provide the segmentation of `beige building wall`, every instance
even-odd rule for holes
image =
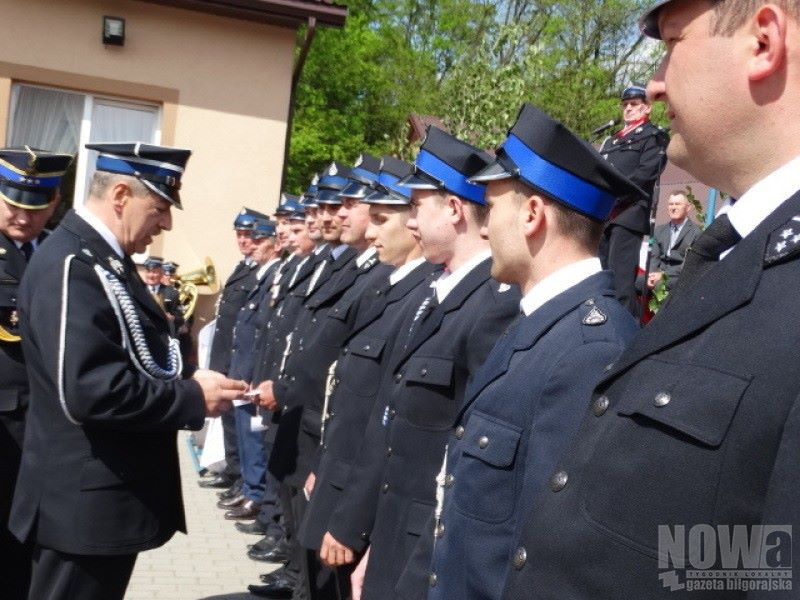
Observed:
[[[233,219],[242,205],[269,212],[278,202],[291,83],[295,30],[153,5],[133,0],[0,0],[2,22],[15,24],[0,41],[0,135],[5,141],[11,84],[17,81],[157,102],[162,105],[162,143],[194,150],[183,179],[182,197],[185,211],[174,211],[174,229],[154,242],[151,252],[179,262],[182,270],[200,267],[203,257],[211,256],[223,281],[239,259],[232,230]],[[125,47],[103,46],[101,39],[103,15],[119,16],[126,20]],[[208,314],[211,298],[202,303],[199,312]]]

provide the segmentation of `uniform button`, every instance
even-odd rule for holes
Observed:
[[[369,344],[368,344],[363,347],[364,352],[365,351],[369,351],[371,347]]]
[[[349,352],[349,348],[348,347],[344,347],[342,351],[343,354],[345,355]]]
[[[383,493],[387,493],[389,489],[389,485],[387,482],[383,483],[383,484],[381,489]]]
[[[401,373],[397,373],[394,378],[395,382],[399,383],[402,379],[402,375]]]
[[[322,449],[323,451],[327,451],[328,450],[328,446],[327,444],[323,444]]]
[[[436,528],[435,533],[435,537],[437,538],[441,538],[444,536],[445,532],[445,527],[443,523],[439,523]]]
[[[451,474],[447,474],[445,478],[445,481],[444,485],[449,488],[453,486],[455,481],[455,477]]]
[[[525,547],[520,547],[516,549],[513,558],[513,565],[516,570],[521,570],[527,562],[527,553]]]
[[[368,532],[362,532],[360,533],[360,537],[364,542],[368,541],[369,537],[370,536],[366,533]]]
[[[291,382],[295,382],[296,379],[295,376],[290,376],[290,380]]]
[[[479,448],[484,449],[489,446],[489,438],[486,436],[482,436],[479,440],[478,442]]]
[[[426,376],[428,372],[427,368],[422,368],[420,372],[420,374],[423,378],[424,377]]]
[[[391,457],[393,452],[392,448],[391,447],[387,447],[386,454],[387,457]]]
[[[608,372],[612,370],[615,364],[614,362],[613,362],[609,364],[604,368],[605,372]]]
[[[330,410],[328,414],[328,419],[334,418],[335,412],[336,411]]]
[[[564,489],[567,484],[568,478],[568,474],[564,471],[557,471],[551,478],[550,482],[550,486],[553,492],[558,492]]]
[[[317,321],[316,317],[313,317],[311,320],[312,323],[316,323]]]
[[[465,428],[462,426],[458,426],[455,431],[455,438],[461,440],[464,436],[465,432]]]
[[[656,407],[663,407],[670,403],[671,399],[670,394],[664,392],[660,392],[655,396],[654,403]]]
[[[392,419],[396,416],[397,412],[395,409],[390,409],[389,414],[389,415]]]
[[[598,417],[603,416],[606,412],[610,404],[609,398],[605,394],[595,399],[592,406],[593,413]]]
[[[429,577],[429,583],[430,587],[436,587],[438,580],[437,576],[435,573],[431,573]]]

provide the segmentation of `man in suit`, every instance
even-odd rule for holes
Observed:
[[[395,586],[424,525],[433,512],[435,501],[435,476],[441,465],[446,440],[467,384],[518,310],[519,289],[499,284],[490,277],[492,261],[487,241],[480,236],[488,210],[485,201],[485,186],[466,181],[492,161],[486,153],[432,126],[415,162],[415,174],[403,180],[401,185],[412,188],[412,216],[407,225],[419,240],[427,261],[446,266],[443,274],[401,328],[408,333],[398,340],[381,386],[376,418],[371,419],[362,454],[365,466],[352,471],[347,492],[331,522],[330,533],[335,540],[359,552],[369,543],[363,592],[363,598],[386,600],[397,597]]]
[[[675,290],[687,250],[701,233],[699,226],[689,217],[690,207],[688,200],[684,192],[677,190],[670,195],[668,201],[668,212],[671,222],[663,224],[655,229],[654,240],[650,250],[650,259],[647,286],[651,290],[666,276],[666,286],[669,291]]]
[[[669,138],[665,131],[650,122],[651,105],[647,99],[644,87],[630,84],[623,92],[621,97],[624,128],[605,140],[600,152],[618,170],[646,193],[646,197],[634,195],[619,197],[611,215],[599,249],[602,266],[613,271],[617,297],[637,317],[640,312],[640,306],[634,289],[643,235],[649,234],[652,197],[655,185],[666,164],[665,149]]]
[[[266,303],[267,295],[280,259],[281,250],[278,246],[276,236],[276,223],[265,219],[257,219],[250,234],[253,245],[251,257],[256,265],[256,286],[247,297],[238,314],[234,329],[229,377],[250,382],[252,378],[256,353],[255,342],[257,327],[257,318],[261,305]],[[261,505],[267,495],[266,464],[263,423],[256,407],[249,398],[234,400],[234,412],[237,428],[238,451],[243,482],[241,493],[236,504],[230,504],[223,517],[230,520],[242,520],[253,519],[259,514]]]
[[[670,160],[705,183],[739,199],[725,216],[719,217],[696,239],[670,301],[609,368],[589,399],[593,409],[554,470],[552,480],[525,521],[504,599],[552,598],[555,589],[561,599],[642,598],[797,599],[800,508],[799,495],[800,380],[797,368],[800,310],[792,292],[800,285],[800,123],[788,118],[800,101],[800,7],[795,3],[666,0],[658,3],[641,19],[645,34],[664,40],[667,51],[647,90],[652,100],[666,102],[673,133],[668,152]]]
[[[524,295],[520,303],[523,316],[497,344],[469,386],[447,446],[445,461],[439,476],[439,500],[434,526],[425,530],[416,560],[431,565],[427,586],[403,578],[399,586],[405,598],[445,599],[497,598],[501,594],[518,535],[521,519],[535,504],[564,449],[579,426],[587,410],[586,400],[609,362],[617,358],[637,330],[637,324],[627,310],[614,298],[612,273],[601,270],[597,249],[606,219],[618,195],[643,195],[585,142],[534,106],[525,105],[493,164],[471,180],[486,183],[490,212],[486,230],[493,256],[493,276],[499,281],[520,286]]]
[[[179,296],[178,292],[173,286],[163,284],[162,281],[164,277],[164,263],[162,258],[157,256],[150,256],[143,262],[144,273],[142,278],[148,289],[153,296],[164,311],[170,323],[171,334],[175,336],[179,327],[183,323],[181,307],[178,300]]]
[[[238,248],[243,257],[227,280],[218,300],[214,335],[210,350],[209,369],[227,374],[230,365],[231,347],[235,320],[248,295],[256,285],[255,275],[257,270],[250,256],[253,250],[250,234],[257,218],[266,219],[266,214],[244,207],[236,217],[233,224]],[[223,508],[240,496],[242,482],[234,415],[229,412],[222,415],[226,467],[219,476],[199,481],[200,487],[217,488],[227,488],[220,496]]]
[[[134,143],[88,145],[99,153],[88,200],[77,212],[70,212],[30,263],[21,285],[19,305],[31,393],[20,472],[12,506],[10,528],[18,539],[34,541],[34,558],[30,598],[71,598],[122,599],[138,552],[163,545],[178,531],[185,531],[176,442],[177,430],[202,428],[206,415],[216,416],[247,387],[212,371],[182,372],[178,342],[169,336],[168,320],[138,276],[129,255],[144,251],[155,235],[171,228],[171,207],[181,207],[178,189],[190,151]]]
[[[31,545],[21,543],[14,538],[8,527],[10,509],[21,458],[26,411],[29,400],[29,384],[19,335],[18,288],[29,259],[46,236],[44,228],[60,201],[59,186],[64,173],[73,159],[72,155],[25,149],[0,149],[0,265],[0,354],[0,553],[3,557],[3,595],[11,600],[27,598],[30,581],[31,557]]]
[[[365,190],[368,195],[361,201],[369,205],[370,223],[366,236],[376,249],[381,263],[395,268],[375,293],[376,299],[367,311],[360,315],[338,356],[324,418],[324,430],[318,450],[315,486],[299,534],[300,543],[318,553],[325,564],[337,569],[338,598],[348,598],[351,566],[355,558],[351,549],[342,547],[329,535],[330,521],[359,452],[368,419],[373,410],[383,372],[394,344],[402,334],[401,325],[409,310],[415,311],[428,289],[432,277],[440,268],[425,261],[418,242],[406,225],[410,215],[410,190],[397,186],[385,187],[379,184]],[[379,174],[389,183],[391,178],[408,175],[411,166],[399,161],[386,161]]]

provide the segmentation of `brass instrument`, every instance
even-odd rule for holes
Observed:
[[[209,288],[212,294],[219,292],[219,284],[214,265],[211,259],[206,256],[204,266],[200,268],[181,275],[175,275],[175,286],[179,293],[179,303],[182,309],[183,318],[188,320],[194,312],[199,295],[198,286],[205,286]]]

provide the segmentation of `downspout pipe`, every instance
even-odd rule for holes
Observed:
[[[295,109],[296,92],[304,66],[308,56],[316,31],[316,18],[312,16],[308,17],[306,30],[302,46],[293,70],[287,119],[287,129],[285,139],[284,158],[282,170],[280,192],[284,192],[290,153],[290,149]]]

